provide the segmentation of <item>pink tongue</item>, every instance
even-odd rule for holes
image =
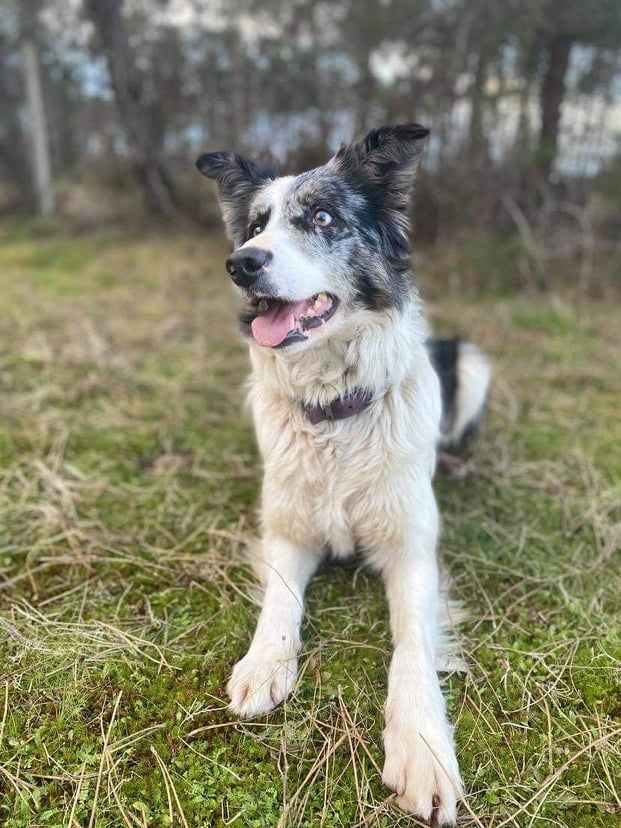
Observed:
[[[276,302],[263,313],[255,318],[251,325],[252,333],[255,340],[259,345],[267,347],[275,347],[285,340],[288,334],[296,329],[296,321],[313,303],[312,298],[296,302]]]

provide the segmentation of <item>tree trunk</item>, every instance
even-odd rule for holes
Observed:
[[[37,52],[34,40],[27,33],[21,43],[21,52],[32,149],[32,159],[36,191],[38,213],[43,216],[49,216],[53,214],[55,209],[55,198],[52,183],[50,148],[47,124],[43,100]]]
[[[172,183],[158,157],[157,149],[154,143],[148,110],[145,104],[142,79],[136,65],[122,17],[122,0],[87,0],[87,9],[94,24],[106,58],[122,126],[133,157],[133,169],[142,191],[145,203],[150,212],[161,217],[174,218],[180,215]]]
[[[561,35],[555,35],[547,45],[547,66],[540,93],[540,110],[541,122],[538,146],[536,158],[536,170],[542,181],[547,182],[557,157],[558,145],[558,136],[562,105],[566,89],[566,77],[573,40],[569,36]]]
[[[365,50],[358,62],[359,79],[356,85],[355,120],[354,122],[356,135],[361,135],[365,133],[369,127],[369,112],[374,90],[374,79],[369,62],[370,58],[370,50]]]
[[[481,47],[477,59],[475,74],[470,93],[471,112],[469,124],[468,139],[469,156],[472,162],[484,164],[488,159],[488,149],[485,137],[483,119],[485,95],[485,86],[487,78],[489,55],[487,48]]]
[[[231,58],[232,66],[231,89],[231,125],[232,133],[229,139],[231,146],[244,151],[247,137],[246,132],[248,109],[246,102],[246,92],[247,86],[244,74],[244,45],[241,31],[238,26],[234,26],[231,35]]]

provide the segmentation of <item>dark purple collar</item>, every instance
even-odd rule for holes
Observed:
[[[324,421],[331,421],[344,419],[356,415],[365,409],[371,402],[373,398],[373,392],[368,389],[356,388],[341,397],[337,398],[326,405],[304,406],[305,413],[312,426]]]

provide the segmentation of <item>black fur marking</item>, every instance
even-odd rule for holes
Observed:
[[[372,131],[361,141],[341,147],[334,160],[344,173],[358,172],[371,184],[388,188],[391,198],[396,196],[397,200],[390,206],[406,211],[409,193],[420,154],[420,142],[429,134],[429,130],[417,124],[406,124],[382,128]]]
[[[271,213],[271,208],[263,211],[252,217],[250,217],[246,233],[246,242],[253,236],[252,230],[257,226],[260,226],[262,232],[264,230],[269,221]]]
[[[305,341],[307,339],[304,335],[297,331],[289,333],[285,339],[277,345],[272,347],[278,349],[282,349],[295,342]]]
[[[449,339],[429,338],[426,344],[432,364],[440,380],[442,399],[442,432],[449,431],[455,419],[456,409],[456,397],[458,386],[457,364],[461,339],[457,337]]]
[[[271,169],[261,167],[254,162],[237,154],[222,152],[214,152],[201,155],[195,164],[201,173],[217,182],[219,196],[227,231],[235,246],[241,245],[246,238],[248,230],[250,204],[257,190],[262,186],[276,178],[276,173]]]
[[[483,412],[481,412],[479,416],[468,424],[463,432],[459,441],[446,446],[446,450],[456,453],[468,445],[476,433],[478,429]]]
[[[314,225],[312,221],[312,218],[309,213],[303,213],[298,215],[293,216],[290,221],[292,226],[299,230],[306,232],[314,232]]]
[[[350,257],[351,273],[356,287],[356,291],[359,302],[368,310],[380,310],[399,305],[401,301],[399,294],[388,285],[379,283],[369,268],[368,263],[363,260],[357,260],[355,256]]]
[[[444,436],[452,429],[457,413],[457,395],[459,387],[459,375],[458,371],[462,340],[458,337],[450,339],[429,338],[425,343],[433,366],[440,380],[442,397],[442,414],[441,431]],[[442,446],[446,452],[456,453],[464,448],[476,432],[485,407],[483,404],[477,416],[470,421],[459,436],[452,443],[447,443],[445,437]]]
[[[361,141],[342,147],[333,160],[339,174],[348,188],[362,197],[362,205],[356,207],[356,225],[363,242],[361,248],[379,252],[387,266],[387,279],[382,281],[373,276],[374,262],[360,262],[360,250],[353,250],[351,258],[352,271],[356,279],[358,292],[365,305],[372,309],[401,305],[411,289],[408,275],[410,264],[410,253],[408,211],[409,198],[420,153],[420,142],[428,133],[428,129],[416,124],[407,124],[373,130]]]

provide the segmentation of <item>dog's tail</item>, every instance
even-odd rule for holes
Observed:
[[[483,352],[473,344],[458,338],[447,339],[429,338],[426,343],[432,364],[440,379],[442,395],[442,412],[440,448],[452,452],[461,449],[475,431],[485,408],[491,376],[491,366]]]

